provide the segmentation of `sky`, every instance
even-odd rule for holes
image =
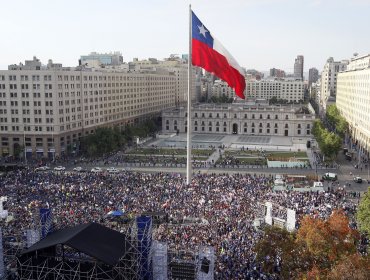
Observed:
[[[145,59],[151,57],[162,59],[172,54],[183,54],[188,52],[189,28],[189,3],[194,12],[208,29],[228,50],[243,68],[264,71],[274,68],[282,69],[289,73],[293,72],[294,60],[297,55],[305,55],[304,72],[314,66],[321,72],[327,59],[332,56],[335,60],[350,59],[355,52],[364,55],[370,53],[370,0],[196,0],[190,1],[178,0],[33,0],[0,0],[1,13],[0,20],[0,70],[7,69],[8,64],[17,64],[36,56],[44,65],[50,59],[65,66],[77,66],[80,55],[86,55],[93,51],[105,53],[120,50],[126,63],[134,58]]]

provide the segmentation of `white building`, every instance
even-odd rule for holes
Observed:
[[[279,79],[269,80],[250,80],[246,82],[246,94],[245,94],[247,98],[266,99],[268,100],[275,96],[278,99],[284,99],[290,102],[299,102],[300,100],[304,101],[304,96],[305,86],[303,80],[289,79]]]
[[[121,127],[140,122],[150,117],[160,114],[162,110],[175,106],[175,95],[178,79],[173,72],[165,71],[142,73],[129,73],[124,71],[108,69],[65,68],[58,64],[53,64],[50,60],[48,66],[42,66],[39,60],[34,57],[34,61],[27,61],[25,65],[15,65],[9,66],[9,70],[0,70],[0,155],[12,155],[15,149],[26,146],[27,156],[58,156],[68,149],[74,149],[80,137],[94,132],[96,128],[103,126],[117,126]]]
[[[164,69],[167,71],[173,72],[176,77],[176,85],[175,98],[176,106],[182,106],[186,105],[187,101],[188,89],[188,66],[186,60],[180,58],[175,56],[176,55],[171,55],[170,58],[163,60],[158,60],[154,58],[150,58],[146,60],[141,60],[134,58],[132,62],[128,63],[131,65],[130,70],[139,72],[142,71],[147,71],[150,69],[156,71],[159,69]],[[196,70],[193,68],[193,78],[192,82],[195,83]],[[196,100],[196,95],[194,91],[192,94],[192,100]]]
[[[346,71],[338,73],[337,92],[336,104],[338,109],[349,124],[350,132],[354,140],[354,142],[358,144],[361,150],[369,155],[370,149],[370,53],[369,55],[358,57],[354,57],[349,64]]]
[[[337,89],[337,78],[338,72],[345,71],[348,64],[348,60],[339,61],[335,61],[331,56],[327,61],[321,74],[321,79],[320,102],[320,113],[324,114],[328,105],[334,103],[329,101],[335,100]]]
[[[230,87],[228,85],[225,81],[219,80],[215,80],[211,88],[211,96],[221,97],[222,96],[227,96],[228,98],[232,98],[236,97],[236,94],[234,90]]]
[[[310,112],[306,107],[299,105],[281,105],[271,106],[267,104],[258,104],[254,102],[247,103],[221,104],[197,104],[192,107],[192,132],[197,133],[226,134],[261,135],[298,137],[311,136],[311,130],[315,115]],[[187,109],[183,107],[165,110],[162,114],[162,132],[169,133],[179,132],[183,133],[187,132]]]

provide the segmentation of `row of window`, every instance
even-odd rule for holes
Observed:
[[[201,118],[205,118],[207,114],[203,113],[201,114]],[[213,118],[213,114],[211,113],[209,113],[208,116],[208,118]],[[227,119],[228,118],[226,113],[224,113],[223,116],[223,118]],[[244,114],[244,119],[248,119],[248,114]],[[218,113],[216,113],[216,118],[220,118],[220,114]],[[251,117],[252,119],[256,119],[255,116],[255,114],[252,114]],[[259,119],[263,119],[263,115],[261,113],[259,116]],[[238,114],[234,113],[234,118],[238,118]],[[270,117],[270,114],[268,114],[266,118],[268,119],[272,119]],[[198,113],[195,113],[194,116],[196,118],[198,118]],[[285,118],[286,120],[290,118],[289,117],[288,115],[285,115]],[[274,119],[279,119],[277,114],[276,114]],[[187,114],[184,116],[187,117]]]
[[[214,131],[211,125],[208,129],[208,132],[214,132],[212,131],[219,132],[220,132],[220,127],[217,126]],[[256,130],[253,126],[250,133],[256,133]],[[246,127],[243,128],[244,133],[248,133],[248,128]],[[258,133],[263,133],[263,129],[261,128],[259,128]],[[267,134],[270,134],[270,128],[267,128],[266,131]],[[274,131],[275,134],[278,134],[278,128],[275,128]],[[298,136],[299,135],[301,135],[301,131],[299,128],[297,131]],[[198,131],[198,126],[194,126],[194,131]],[[202,132],[204,132],[206,127],[202,126],[201,129]],[[223,127],[223,132],[227,132],[227,127]],[[307,129],[306,132],[307,135],[309,135],[311,130]],[[285,135],[288,136],[288,130],[285,130]],[[169,127],[167,124],[166,129],[168,131],[169,131]],[[177,126],[174,126],[174,130],[177,131]],[[187,127],[185,127],[185,130],[187,130]]]

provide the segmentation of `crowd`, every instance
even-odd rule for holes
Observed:
[[[28,170],[6,173],[0,180],[0,195],[8,198],[7,205],[8,211],[14,214],[14,220],[5,226],[3,220],[0,225],[4,236],[21,234],[32,225],[33,219],[32,212],[36,207],[51,208],[58,228],[93,221],[108,225],[106,215],[110,210],[124,209],[125,215],[134,216],[143,212],[165,212],[170,220],[182,220],[187,217],[202,218],[209,222],[202,224],[186,224],[162,223],[154,231],[154,239],[167,242],[171,250],[195,249],[201,245],[214,246],[216,254],[215,279],[277,279],[277,275],[264,275],[260,267],[255,261],[254,246],[262,235],[253,225],[254,218],[261,217],[261,205],[265,201],[270,201],[275,205],[295,209],[299,217],[308,214],[324,218],[328,217],[333,209],[338,208],[343,209],[352,215],[356,208],[354,200],[347,197],[343,191],[332,191],[324,193],[272,192],[273,177],[269,176],[246,174],[219,175],[213,174],[195,174],[190,185],[186,185],[184,178],[178,174],[155,173],[151,174],[128,172],[114,175],[83,173],[56,174],[52,172],[38,173]],[[285,215],[281,208],[277,208],[276,215]]]

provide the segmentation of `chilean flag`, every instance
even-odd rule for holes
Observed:
[[[194,66],[198,66],[209,72],[213,73],[228,84],[236,93],[240,98],[245,99],[244,92],[246,86],[243,71],[236,61],[227,50],[223,47],[219,41],[212,36],[208,30],[192,11],[192,63]]]

